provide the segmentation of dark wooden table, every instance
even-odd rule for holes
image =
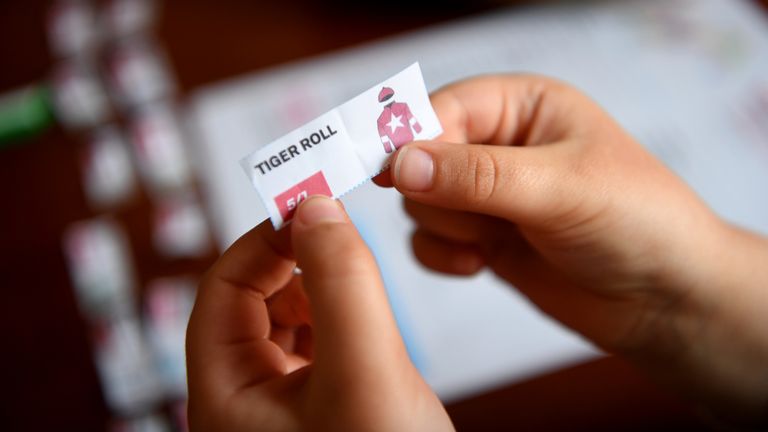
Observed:
[[[81,186],[77,154],[82,138],[56,127],[29,141],[0,151],[0,194],[4,206],[0,218],[2,300],[0,304],[0,384],[0,430],[105,430],[110,416],[100,391],[84,322],[78,313],[62,250],[62,233],[70,223],[99,214],[88,207]],[[312,2],[274,2],[185,0],[184,2],[165,2],[157,28],[158,38],[170,57],[180,85],[180,98],[196,87],[237,75],[493,8],[492,4],[450,1],[437,13],[425,2],[395,2],[394,11],[407,7],[410,14],[393,13],[389,20],[354,1]],[[447,406],[459,430],[646,429],[702,427],[682,401],[655,386],[621,359],[606,358],[512,385]],[[46,43],[45,20],[48,1],[7,0],[0,3],[0,92],[46,78],[54,64]],[[127,229],[141,283],[164,274],[203,272],[217,253],[194,260],[170,260],[158,255],[151,245],[149,216],[152,204],[144,192],[138,198],[115,213],[116,219]]]

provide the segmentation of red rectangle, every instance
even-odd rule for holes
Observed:
[[[275,201],[284,222],[290,221],[299,203],[311,195],[319,195],[332,196],[331,190],[321,170],[314,174],[275,197]]]

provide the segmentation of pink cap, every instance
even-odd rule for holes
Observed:
[[[378,96],[378,98],[379,102],[383,102],[387,100],[393,96],[395,91],[391,88],[387,87],[383,87]]]

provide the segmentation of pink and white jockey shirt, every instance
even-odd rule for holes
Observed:
[[[422,130],[421,126],[411,112],[407,104],[398,102],[394,102],[387,105],[377,120],[378,130],[386,153],[390,153],[396,150],[404,144],[414,140],[414,131],[418,134]]]

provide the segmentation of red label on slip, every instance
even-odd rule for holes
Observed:
[[[319,171],[307,178],[275,197],[275,202],[279,210],[284,222],[290,221],[299,203],[312,195],[323,195],[331,197],[332,193],[322,171]]]

